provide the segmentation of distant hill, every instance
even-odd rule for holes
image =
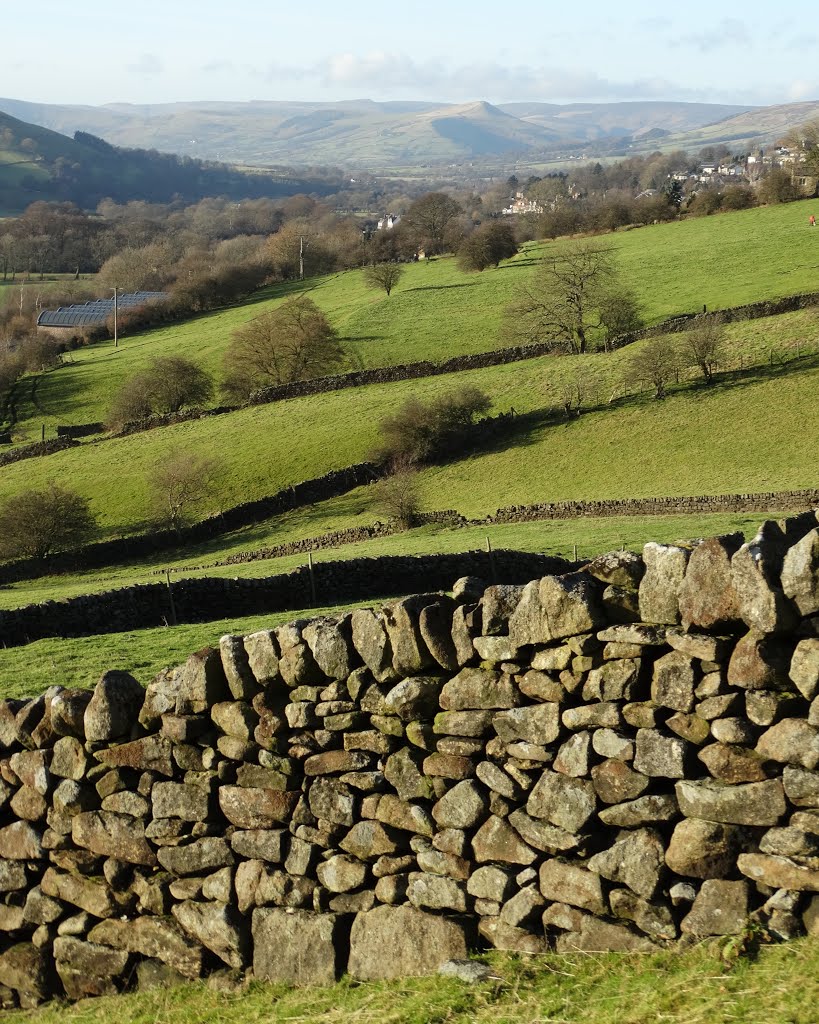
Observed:
[[[658,147],[696,149],[719,142],[742,146],[754,141],[769,145],[788,130],[819,113],[819,101],[766,107],[678,102],[639,102],[554,104],[533,102],[495,105],[480,101],[463,104],[358,100],[333,103],[257,101],[251,102],[192,102],[148,105],[112,104],[98,107],[32,103],[0,98],[0,109],[28,122],[71,136],[78,130],[102,137],[119,147],[148,147],[197,159],[258,167],[283,166],[339,166],[360,171],[414,171],[466,163],[498,169],[514,161],[524,166],[574,157],[645,152]]]
[[[164,203],[179,195],[191,203],[207,196],[222,195],[239,199],[266,196],[284,196],[304,192],[328,193],[337,189],[338,182],[303,177],[289,171],[248,174],[226,165],[142,149],[125,149],[114,146],[85,130],[76,130],[74,138],[3,113],[0,100],[0,215],[17,213],[36,200],[71,201],[85,208],[94,208],[101,199],[108,197],[120,202],[141,199]]]
[[[672,130],[664,141],[664,148],[675,147],[694,149],[710,145],[724,144],[736,148],[746,148],[754,143],[764,146],[776,141],[794,127],[819,117],[819,101],[806,101],[758,108],[740,113],[701,127],[675,131],[673,125],[668,125]]]
[[[261,101],[244,103],[198,102],[145,105],[114,104],[98,107],[37,104],[0,98],[0,108],[21,118],[70,135],[78,129],[100,135],[116,145],[153,147],[190,156],[259,166],[278,163],[306,165],[339,165],[372,171],[520,155],[527,156],[565,151],[568,142],[580,146],[600,140],[634,137],[657,129],[678,133],[698,130],[729,117],[754,114],[753,108],[735,105],[659,102],[588,104],[509,103],[498,107],[482,101],[464,104],[412,102],[386,103],[362,100],[333,103],[308,103]]]

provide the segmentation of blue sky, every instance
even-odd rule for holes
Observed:
[[[331,100],[356,98],[507,102],[520,99],[554,102],[663,99],[760,104],[819,99],[819,35],[813,2],[795,0],[783,5],[767,2],[662,4],[640,0],[583,0],[579,3],[521,0],[510,3],[452,0],[347,0],[287,0],[144,0],[113,4],[96,0],[39,0],[35,3],[6,3],[0,19],[0,96],[50,103],[151,103],[187,100]]]

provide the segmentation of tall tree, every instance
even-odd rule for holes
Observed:
[[[552,343],[555,352],[584,353],[588,350],[591,338],[605,325],[605,310],[611,307],[611,295],[631,294],[619,281],[612,250],[594,239],[570,243],[546,258],[534,276],[521,288],[517,300],[509,306],[503,332],[509,341]]]
[[[431,192],[422,196],[412,204],[402,220],[402,224],[412,230],[417,245],[423,248],[428,256],[437,255],[445,251],[445,241],[446,231],[451,221],[463,212],[461,206],[447,194],[440,192]]]
[[[336,330],[312,299],[302,295],[287,300],[275,309],[256,318],[234,332],[223,361],[225,373],[223,389],[228,396],[242,400],[261,387],[317,376],[330,371],[342,361],[343,353]]]

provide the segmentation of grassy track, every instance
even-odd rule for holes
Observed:
[[[53,1004],[36,1011],[7,1013],[8,1024],[193,1024],[200,1021],[217,1021],[221,1024],[495,1024],[677,1024],[815,1024],[819,993],[819,940],[813,938],[764,949],[756,962],[742,961],[731,969],[719,958],[719,943],[703,944],[681,953],[667,952],[641,956],[609,955],[520,957],[496,952],[486,957],[499,979],[472,986],[439,976],[386,983],[357,984],[346,979],[332,987],[316,989],[296,989],[256,983],[240,993],[218,993],[198,983],[132,995],[90,1000],[68,1007]]]
[[[590,518],[454,528],[429,525],[398,534],[321,550],[313,554],[314,563],[384,555],[460,552],[484,548],[487,536],[494,547],[571,557],[576,544],[580,558],[625,546],[637,550],[649,540],[667,542],[684,537],[708,536],[737,531],[753,534],[765,515],[757,514],[714,514]],[[11,608],[141,583],[157,582],[168,568],[175,578],[220,577],[256,578],[289,571],[307,562],[303,553],[222,566],[211,564],[235,552],[255,550],[268,544],[315,535],[322,524],[329,530],[341,524],[372,522],[377,518],[367,499],[365,488],[346,496],[316,505],[309,510],[312,527],[307,529],[298,511],[192,550],[170,553],[132,565],[113,566],[93,571],[24,581],[0,588],[0,608]],[[766,515],[775,519],[784,514],[772,508]],[[362,510],[356,514],[351,511],[357,506]]]

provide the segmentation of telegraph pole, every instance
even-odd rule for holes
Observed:
[[[113,288],[114,302],[114,318],[113,322],[114,334],[114,342],[115,348],[118,347],[118,288]]]
[[[302,280],[304,279],[304,239],[303,234],[300,238],[299,267],[299,279]]]

